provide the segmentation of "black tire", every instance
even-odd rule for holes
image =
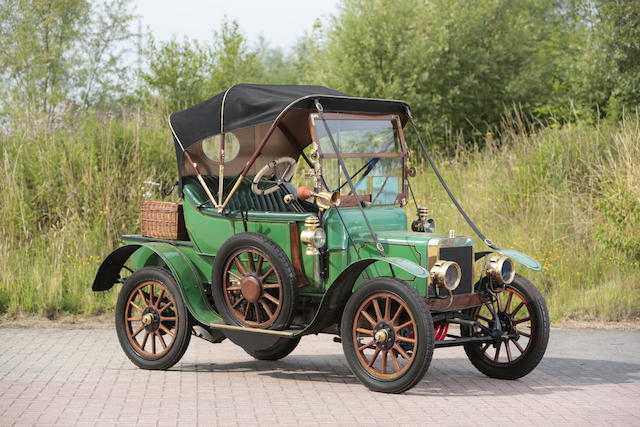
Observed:
[[[430,364],[434,348],[434,329],[431,314],[424,300],[414,288],[399,280],[389,277],[377,277],[361,285],[349,299],[342,316],[341,329],[343,350],[351,370],[358,379],[371,390],[388,393],[401,393],[415,386],[424,376]],[[387,358],[391,354],[392,374],[386,374],[388,367]],[[380,370],[374,365],[379,362],[377,356],[383,354]],[[384,329],[384,333],[376,338],[377,333]],[[365,351],[373,353],[370,360]],[[382,300],[385,304],[384,309],[379,306]],[[360,336],[368,327],[373,328]],[[414,339],[413,345],[406,341]],[[372,341],[366,342],[369,335]],[[400,326],[409,324],[404,329]],[[400,367],[400,360],[405,365]],[[405,305],[401,311],[400,304]],[[368,312],[367,317],[362,312]]]
[[[294,267],[285,253],[273,240],[261,234],[252,232],[244,232],[233,236],[222,245],[214,260],[212,276],[212,295],[216,308],[226,323],[240,326],[279,330],[285,329],[292,323],[297,292],[297,281]],[[238,254],[242,255],[248,253],[264,257],[263,261],[254,261],[251,257],[251,263],[243,264],[247,271],[243,278],[252,277],[254,281],[259,282],[256,286],[257,301],[251,301],[240,302],[237,311],[232,307],[234,302],[245,297],[244,290],[229,291],[225,289],[231,285],[229,272],[233,267],[229,265]],[[268,270],[264,262],[273,267],[274,271],[268,279],[280,284],[276,295],[274,290],[267,290],[264,286],[274,286],[265,280],[260,280],[259,274]],[[251,311],[256,321],[248,319]],[[267,300],[265,293],[271,295],[271,300]],[[273,305],[273,299],[277,299],[279,304]],[[239,284],[235,288],[239,289],[244,287]],[[252,267],[260,271],[250,271]],[[266,309],[272,310],[271,315]],[[266,315],[266,320],[261,322]]]
[[[270,348],[259,350],[244,349],[246,353],[259,360],[272,361],[278,360],[283,358],[287,356],[296,348],[300,341],[300,337],[292,339],[283,339],[283,342],[276,345]]]
[[[543,357],[549,340],[550,325],[548,313],[544,298],[532,283],[524,277],[516,274],[513,282],[505,287],[501,297],[501,311],[495,303],[491,305],[500,315],[510,319],[504,323],[509,326],[509,330],[519,332],[517,339],[511,339],[500,343],[498,347],[492,345],[485,348],[485,344],[465,344],[464,349],[471,363],[482,373],[493,378],[514,380],[525,376],[537,366]],[[469,327],[463,326],[461,330],[463,336],[479,335],[478,330],[472,331]],[[512,301],[514,297],[518,300],[522,300],[528,313],[524,313],[521,308],[516,310],[520,304]],[[481,308],[469,310],[471,317],[477,319]],[[485,326],[490,326],[491,322],[486,322]],[[518,330],[522,324],[523,331]],[[528,317],[529,321],[522,321]]]
[[[162,268],[154,267],[145,267],[135,272],[127,278],[119,294],[116,307],[115,320],[117,334],[121,346],[128,358],[140,368],[152,370],[165,370],[176,364],[184,354],[189,344],[191,336],[191,327],[190,318],[177,284],[171,274]],[[145,326],[142,320],[145,312],[155,319],[152,324]],[[147,346],[152,346],[149,337],[153,340],[152,351],[146,351]],[[134,321],[132,316],[139,316],[141,321]],[[142,307],[141,301],[145,301],[146,306]],[[155,298],[157,308],[152,304]],[[165,343],[171,338],[170,344]],[[136,304],[141,309],[135,308]],[[143,313],[139,310],[144,308]],[[154,297],[149,296],[153,293]]]

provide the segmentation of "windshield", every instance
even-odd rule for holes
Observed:
[[[342,155],[344,162],[359,195],[373,204],[394,204],[403,192],[403,173],[404,157],[396,119],[370,119],[366,118],[354,119],[342,118],[338,119],[326,118],[327,124],[335,142]],[[344,176],[340,171],[336,155],[325,128],[320,119],[315,117],[315,125],[323,176],[330,191],[339,191],[345,195],[351,192]]]

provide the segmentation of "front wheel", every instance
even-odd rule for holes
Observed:
[[[343,348],[348,363],[352,371],[364,385],[375,391],[390,393],[401,393],[415,386],[424,376],[430,364],[434,347],[434,330],[431,316],[426,304],[414,288],[397,279],[388,277],[379,277],[365,283],[349,298],[342,317],[341,328]]]
[[[531,282],[522,276],[516,275],[512,283],[505,286],[503,290],[481,306],[470,310],[471,318],[490,330],[496,330],[499,321],[500,330],[507,333],[503,339],[494,344],[488,343],[483,344],[475,343],[463,345],[470,362],[480,371],[491,378],[507,379],[515,379],[525,376],[537,366],[545,353],[549,338],[549,320],[547,308],[543,297]],[[462,336],[486,336],[487,332],[476,326],[471,327],[461,326]]]
[[[175,280],[168,271],[155,267],[145,267],[135,272],[127,278],[118,296],[115,321],[118,338],[125,353],[132,362],[140,368],[156,370],[169,368],[179,361],[187,349],[191,335],[190,319]]]

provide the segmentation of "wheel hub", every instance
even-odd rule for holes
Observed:
[[[492,318],[488,323],[489,327],[492,331],[491,336],[497,339],[502,339],[503,341],[507,341],[510,339],[518,340],[519,336],[516,332],[516,328],[514,327],[513,320],[510,315],[505,312],[499,312],[497,314],[500,328],[498,330],[496,321]]]
[[[389,324],[385,322],[381,322],[373,329],[373,336],[377,346],[382,349],[385,350],[392,348],[395,342],[395,335],[393,327]]]
[[[145,308],[142,315],[141,320],[143,324],[145,329],[149,332],[153,332],[159,329],[160,322],[160,318],[159,314],[155,308],[150,306]]]
[[[513,325],[511,317],[506,313],[505,312],[502,312],[498,313],[498,318],[501,324],[501,329],[504,331],[511,332],[513,329]]]
[[[150,313],[148,313],[142,316],[142,323],[146,326],[150,325],[153,321],[153,315]]]
[[[242,296],[249,302],[253,303],[257,302],[262,295],[262,283],[256,276],[250,275],[241,279],[240,284]]]
[[[382,343],[388,340],[388,334],[386,330],[385,329],[381,329],[376,332],[374,337],[377,343]]]

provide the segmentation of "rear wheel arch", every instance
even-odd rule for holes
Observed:
[[[170,273],[178,285],[181,295],[190,314],[197,322],[207,325],[221,321],[220,317],[209,302],[202,285],[203,279],[189,259],[170,244],[159,242],[140,244],[130,244],[119,247],[106,257],[99,269],[92,287],[93,291],[105,291],[110,289],[124,278],[119,275],[127,260],[137,251],[142,248],[148,249],[161,260],[162,264],[153,266],[165,269]]]

